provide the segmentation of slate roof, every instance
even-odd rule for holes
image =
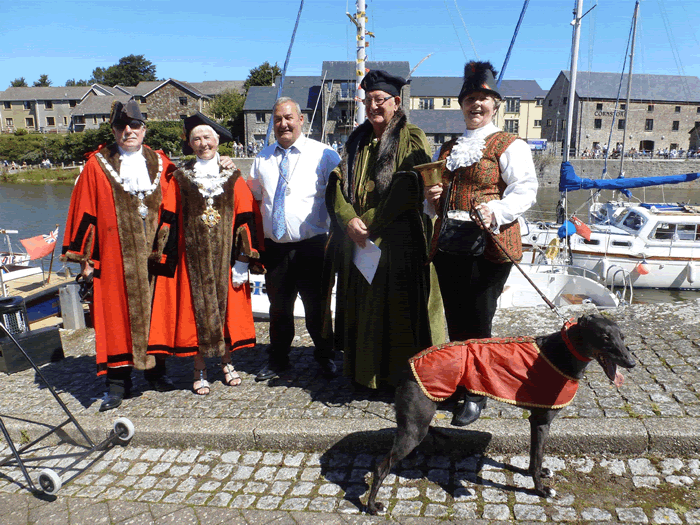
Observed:
[[[271,112],[277,96],[278,86],[253,86],[249,89],[244,107],[244,111],[262,111]],[[282,92],[282,96],[290,97],[300,104],[302,111],[313,111],[317,99],[320,95],[320,77],[317,85],[289,84],[285,78],[285,85]]]
[[[674,102],[700,102],[700,78],[693,76],[634,74],[632,80],[631,99],[645,101]],[[577,75],[576,90],[578,96],[582,98],[601,99],[617,99],[620,81],[620,73],[612,73],[579,71]],[[627,74],[623,74],[622,82],[621,98],[626,98]],[[568,82],[570,78],[570,71],[561,71],[560,75],[564,76]]]
[[[355,81],[356,62],[352,61],[323,61],[321,76],[326,72],[326,80],[347,81]],[[387,71],[389,74],[406,78],[410,72],[409,61],[367,61],[366,68],[372,70],[377,69]]]
[[[125,103],[130,99],[130,95],[106,96],[89,95],[81,102],[77,106],[71,110],[71,115],[110,115],[112,103],[116,100]]]
[[[463,81],[463,77],[412,77],[411,86],[411,97],[457,97],[461,89]],[[523,100],[534,100],[537,98],[543,98],[547,95],[547,91],[542,89],[535,80],[507,80],[503,79],[500,90],[503,97],[519,97]]]
[[[93,87],[89,86],[75,86],[73,87],[10,87],[0,94],[0,100],[6,101],[43,100],[79,100]]]
[[[242,80],[229,80],[225,81],[213,80],[215,81],[189,82],[188,84],[203,94],[212,97],[217,95],[224,91],[230,90],[234,90],[242,94],[244,91],[243,86],[245,82]]]
[[[409,116],[409,121],[420,128],[427,134],[450,134],[461,135],[465,130],[464,117],[461,110],[411,110]]]

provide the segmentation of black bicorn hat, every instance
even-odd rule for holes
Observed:
[[[462,87],[459,94],[458,101],[460,105],[465,97],[473,92],[483,92],[494,96],[499,99],[503,99],[498,90],[496,80],[497,72],[492,64],[487,61],[469,61],[464,68],[464,79]]]
[[[408,83],[406,80],[401,77],[391,75],[383,70],[371,70],[365,75],[360,84],[360,87],[367,92],[379,90],[384,91],[393,96],[400,96],[401,88]]]
[[[194,152],[189,144],[190,134],[195,127],[202,125],[209,125],[219,136],[219,143],[231,142],[233,139],[232,133],[226,128],[222,126],[212,119],[197,111],[195,114],[184,119],[183,154],[186,155],[192,155]]]
[[[144,124],[146,119],[142,113],[138,104],[134,98],[130,98],[126,104],[116,101],[112,106],[109,123],[112,127],[116,124],[127,124],[135,120],[137,120]]]

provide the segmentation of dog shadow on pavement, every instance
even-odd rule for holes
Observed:
[[[485,455],[493,436],[485,432],[432,426],[428,434],[421,444],[406,457],[391,473],[398,476],[398,481],[386,484],[380,490],[378,499],[387,500],[398,488],[421,487],[427,482],[438,486],[456,501],[472,499],[475,485],[513,492],[533,494],[532,490],[508,483],[505,472],[527,476],[526,470],[493,459]],[[366,431],[351,433],[336,443],[323,454],[320,459],[322,477],[330,483],[338,486],[348,503],[364,513],[366,499],[375,467],[391,449],[395,428],[387,428],[377,431]],[[426,496],[424,488],[421,497]]]

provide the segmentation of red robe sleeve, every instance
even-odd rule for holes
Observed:
[[[96,182],[96,176],[102,171],[93,153],[86,163],[76,182],[71,198],[67,219],[60,261],[87,262],[93,264],[96,258],[94,253],[98,251],[97,232],[97,220],[98,194]]]
[[[241,256],[248,256],[250,272],[256,274],[264,273],[260,258],[260,253],[264,248],[264,234],[262,224],[262,219],[258,204],[255,200],[243,177],[238,177],[234,187],[234,247],[232,255],[231,266]]]

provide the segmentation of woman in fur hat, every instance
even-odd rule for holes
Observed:
[[[493,232],[514,260],[519,261],[522,257],[521,237],[518,218],[534,204],[537,191],[537,179],[530,149],[526,142],[511,134],[502,131],[492,122],[502,100],[495,81],[496,72],[490,62],[471,62],[465,64],[464,81],[458,99],[467,126],[464,135],[443,144],[438,159],[446,161],[442,184],[426,187],[426,198],[441,215],[445,205],[451,210],[471,212],[473,201],[484,219],[484,226]],[[510,260],[488,234],[484,253],[478,256],[449,254],[434,249],[434,262],[441,288],[450,340],[455,341],[491,337],[492,321],[499,297],[512,267]],[[468,395],[463,406],[457,409],[452,423],[462,427],[476,420],[485,404],[485,397]],[[450,203],[444,202],[443,191],[451,182]]]
[[[163,200],[155,251],[151,256],[150,269],[156,276],[148,354],[160,355],[193,356],[195,372],[193,391],[200,395],[210,394],[204,357],[219,357],[225,385],[237,386],[242,380],[231,363],[231,351],[256,345],[248,270],[254,273],[264,273],[259,261],[259,250],[262,245],[262,226],[259,209],[239,170],[222,168],[217,150],[221,137],[228,141],[232,139],[229,131],[199,112],[184,120],[185,134],[184,154],[196,154],[196,159],[188,162],[173,174],[172,182]]]
[[[431,265],[427,265],[427,241],[431,235],[431,222],[423,213],[423,182],[411,169],[418,164],[430,162],[429,148],[423,131],[409,123],[401,107],[400,89],[407,82],[384,71],[369,71],[360,84],[366,93],[367,120],[356,128],[347,140],[339,167],[331,175],[326,194],[328,208],[332,223],[329,254],[338,273],[337,297],[335,319],[335,348],[344,352],[344,372],[359,385],[371,388],[396,385],[409,358],[421,349],[444,341],[444,320],[435,277],[431,301]],[[353,254],[372,241],[382,252],[371,285],[353,262]]]

